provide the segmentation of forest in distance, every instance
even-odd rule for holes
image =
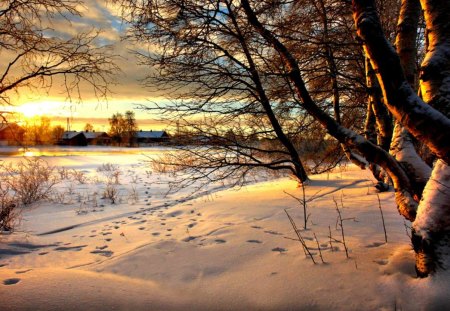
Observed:
[[[363,200],[363,180],[371,181],[367,194],[376,201],[361,203],[363,207],[353,219],[369,217],[370,206],[378,206],[383,218],[382,206],[389,205],[398,215],[388,214],[388,223],[396,223],[394,236],[399,241],[377,245],[372,251],[388,257],[379,279],[383,285],[387,274],[405,273],[408,259],[414,261],[414,278],[413,293],[422,283],[437,289],[435,302],[430,302],[430,311],[450,304],[439,294],[450,286],[450,2],[441,0],[281,0],[277,1],[227,0],[210,1],[182,0],[38,0],[34,1],[8,0],[0,5],[0,53],[6,57],[0,68],[0,145],[6,145],[19,136],[18,145],[33,146],[56,144],[74,146],[106,145],[104,159],[114,147],[164,147],[160,156],[150,155],[141,166],[137,156],[122,169],[111,164],[110,169],[134,184],[133,189],[121,188],[128,198],[134,193],[150,202],[161,193],[190,193],[194,200],[200,198],[196,193],[222,193],[234,197],[225,189],[252,186],[255,193],[274,186],[277,199],[283,192],[302,206],[303,230],[289,209],[281,209],[287,229],[293,229],[295,241],[300,242],[307,258],[322,255],[319,240],[329,238],[325,251],[333,252],[333,237],[350,258],[344,236],[346,195],[336,196],[340,189],[356,200]],[[62,126],[51,126],[52,116],[37,116],[22,124],[14,122],[14,117],[26,97],[39,96],[52,99],[56,94],[74,106],[86,101],[107,102],[115,112],[107,118],[109,124],[100,131],[90,122],[78,133]],[[28,159],[21,163],[3,157],[0,188],[3,219],[32,202],[22,202],[16,177],[39,172],[42,164],[59,178],[57,188],[71,198],[74,194],[61,189],[76,181],[76,164],[70,174],[58,177],[57,160],[50,156],[48,165]],[[192,226],[186,228],[187,238],[168,231],[164,240],[160,230],[151,245],[173,245],[182,254],[186,242],[200,252],[214,228],[198,226],[199,214],[220,218],[222,204],[218,210],[199,212],[193,207]],[[97,194],[118,191],[122,183],[94,176],[105,174],[95,155],[85,154],[85,165],[86,183],[98,189],[77,203],[99,205]],[[337,239],[330,226],[326,236],[308,230],[308,225],[326,230],[325,219],[330,215],[313,213],[316,220],[309,218],[307,204],[318,206],[322,214],[330,204],[338,213],[335,229],[342,229],[342,237]],[[230,276],[224,267],[241,270],[223,261],[223,266],[200,271],[195,279],[212,290]],[[135,273],[123,268],[134,260],[122,261],[112,252],[112,266],[99,266],[99,271],[121,271],[127,278]],[[163,130],[146,130],[137,123],[146,114],[157,119]],[[188,215],[185,198],[177,197],[167,205]],[[108,219],[120,220],[127,215],[103,210],[102,225],[109,226]],[[152,223],[154,217],[165,218],[162,203],[154,212],[138,220]],[[33,202],[54,209],[53,193]],[[283,178],[289,178],[299,186],[292,196],[280,186],[291,187]],[[94,225],[88,220],[75,226],[76,236],[86,236],[81,230]],[[222,225],[229,226],[247,238],[247,230],[233,226],[239,222],[234,218]],[[131,204],[122,198],[128,213],[138,206],[148,212],[146,206]],[[144,280],[163,280],[152,268]],[[291,306],[268,301],[264,308],[287,308]],[[394,302],[404,306],[408,296],[401,292]],[[230,247],[226,236],[217,237],[214,243]],[[156,180],[166,186],[153,193],[151,183]],[[273,210],[275,232],[280,232],[278,213]],[[352,245],[355,252],[366,243],[357,238]],[[286,247],[273,245],[280,254],[291,256]],[[396,243],[410,245],[411,253],[400,251]],[[124,254],[132,248],[120,244],[115,253]],[[242,216],[250,228],[264,226],[250,223],[251,215]],[[386,307],[390,302],[374,301],[375,308]],[[92,265],[77,257],[73,265]],[[190,298],[183,297],[179,306],[190,305]],[[13,255],[7,265],[18,267]],[[269,190],[264,202],[273,202]],[[398,232],[407,231],[407,243]],[[352,232],[365,229],[352,224]],[[150,245],[146,257],[156,251]],[[311,240],[317,244],[310,255]],[[157,229],[143,226],[143,232]],[[14,247],[14,240],[8,240],[8,247]],[[371,275],[375,267],[363,270]],[[177,307],[163,304],[163,310]],[[143,245],[145,238],[135,232]],[[38,234],[47,232],[39,225]],[[60,25],[73,25],[74,31]],[[79,247],[80,254],[85,254],[85,247]],[[8,249],[7,254],[23,251]],[[124,164],[111,153],[111,158]],[[305,240],[301,235],[313,234]],[[137,243],[132,250],[139,253]],[[249,299],[248,305],[258,309]],[[191,230],[200,230],[198,237]],[[255,242],[252,247],[265,245]],[[338,309],[346,308],[338,302]]]

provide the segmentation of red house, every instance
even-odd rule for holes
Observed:
[[[15,123],[0,123],[0,146],[21,145],[23,141],[24,137],[25,130],[21,127]]]

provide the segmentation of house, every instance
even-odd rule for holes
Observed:
[[[110,145],[111,141],[111,137],[105,132],[86,131],[82,133],[86,138],[88,146],[89,145]]]
[[[25,130],[20,126],[15,123],[0,123],[0,146],[17,145],[21,145],[24,139]]]
[[[57,143],[59,145],[80,146],[87,146],[87,139],[83,132],[71,131],[65,131],[62,137]]]
[[[137,141],[139,145],[145,144],[160,143],[168,142],[170,138],[166,131],[155,131],[149,130],[151,131],[145,131],[141,130],[136,133]]]

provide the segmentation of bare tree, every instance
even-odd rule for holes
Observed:
[[[248,124],[245,136],[252,137],[277,137],[279,151],[265,150],[264,146],[255,146],[256,141],[244,140],[227,140],[227,151],[221,154],[229,156],[231,144],[235,143],[234,150],[240,150],[233,165],[241,165],[251,169],[259,167],[268,167],[278,169],[287,169],[301,181],[307,180],[307,174],[287,127],[288,121],[282,120],[283,104],[269,95],[269,85],[274,79],[274,75],[261,70],[267,63],[267,56],[263,47],[254,44],[252,34],[248,24],[242,23],[241,17],[237,15],[231,1],[212,2],[207,5],[193,1],[171,1],[159,2],[147,1],[145,6],[138,6],[132,1],[120,1],[124,6],[126,18],[134,27],[130,36],[137,41],[158,44],[161,49],[158,53],[139,53],[143,64],[154,68],[156,72],[147,78],[146,85],[151,88],[171,90],[173,100],[171,104],[157,107],[168,118],[179,125],[181,119],[188,126],[195,128],[203,136],[215,139],[231,130],[245,119],[252,123],[257,118],[262,125],[259,129]],[[203,122],[199,114],[206,114],[210,118],[215,117],[222,122],[220,131],[213,125],[217,122]],[[198,157],[206,160],[200,151]],[[269,157],[277,153],[276,160]],[[228,161],[222,161],[223,165],[228,165]],[[249,120],[248,116],[252,116],[254,120]],[[155,27],[147,27],[150,23]],[[207,124],[213,126],[208,129]]]
[[[110,126],[109,134],[112,138],[119,146],[125,143],[129,147],[134,146],[136,138],[136,134],[138,129],[135,117],[134,112],[130,111],[126,111],[124,116],[122,113],[117,113],[113,114],[109,120]]]
[[[241,164],[250,167],[260,161],[264,165],[272,162],[261,161],[260,155],[268,151],[273,152],[271,159],[281,159],[295,162],[293,155],[276,130],[276,122],[291,142],[290,134],[301,135],[302,131],[291,131],[298,123],[291,122],[293,117],[305,121],[309,128],[317,122],[323,130],[352,152],[357,152],[369,162],[381,167],[389,176],[394,186],[396,202],[401,215],[413,222],[412,240],[417,256],[416,268],[419,276],[426,276],[441,269],[449,269],[450,201],[449,137],[450,127],[447,111],[449,104],[449,72],[450,4],[435,0],[421,0],[427,31],[427,48],[420,72],[421,99],[417,94],[411,65],[418,61],[407,53],[417,54],[417,0],[403,0],[398,23],[398,30],[393,32],[399,16],[392,14],[380,20],[378,13],[388,12],[389,1],[379,1],[382,7],[378,9],[373,1],[353,0],[352,5],[345,1],[203,1],[145,1],[145,5],[139,6],[133,1],[123,1],[125,18],[134,25],[133,34],[135,39],[157,45],[160,49],[155,52],[141,53],[143,64],[156,66],[156,73],[148,83],[175,93],[173,104],[164,108],[166,113],[174,113],[186,120],[185,125],[209,138],[214,138],[223,149],[202,147],[195,155],[195,161],[188,158],[182,165],[201,174],[208,168],[218,172],[220,178],[229,176],[221,167]],[[346,49],[335,48],[331,42],[333,28],[347,19],[353,19],[364,54],[362,61]],[[437,159],[431,173],[416,154],[410,135],[430,148]],[[248,134],[278,138],[284,148],[275,150],[248,144]],[[359,84],[370,97],[369,105],[357,105],[358,98],[343,87],[352,79],[356,80],[361,77]],[[354,123],[342,120],[352,115],[364,116],[366,111],[366,129],[371,129],[364,138],[362,117]],[[256,120],[257,124],[270,125],[270,129],[247,125]],[[303,33],[294,28],[299,24],[312,31]],[[216,118],[195,122],[205,114]],[[353,70],[361,72],[350,77],[345,75]],[[389,43],[396,39],[397,51]],[[397,122],[393,131],[391,117]],[[290,157],[281,157],[287,150]],[[358,109],[346,109],[352,105]],[[346,59],[347,52],[353,56]]]
[[[91,87],[98,98],[104,98],[108,91],[108,85],[113,74],[117,69],[113,62],[111,51],[108,46],[100,46],[97,41],[99,32],[80,33],[73,37],[64,39],[58,38],[56,30],[51,28],[52,20],[61,19],[68,19],[70,15],[80,16],[79,8],[83,3],[77,0],[37,0],[33,1],[11,0],[1,1],[0,8],[0,52],[2,56],[2,65],[0,65],[0,99],[3,104],[12,104],[11,97],[14,93],[21,93],[25,88],[34,91],[41,89],[49,90],[55,82],[57,77],[61,81],[69,99],[82,99],[80,85],[84,83]]]
[[[448,141],[450,122],[443,114],[427,105],[416,95],[404,75],[399,57],[385,38],[374,2],[370,1],[353,1],[353,11],[358,34],[363,41],[365,50],[376,72],[385,100],[385,104],[395,118],[401,122],[403,126],[419,139],[423,140],[439,159],[434,166],[431,178],[427,182],[416,216],[417,203],[412,199],[413,190],[407,173],[390,156],[361,137],[338,125],[320,111],[310,96],[295,59],[283,43],[259,21],[256,13],[247,0],[242,0],[241,4],[247,15],[250,22],[262,37],[271,43],[284,60],[290,79],[294,84],[304,107],[327,128],[328,132],[339,140],[355,147],[366,157],[383,167],[393,179],[400,212],[407,218],[414,222],[412,239],[417,255],[416,268],[419,276],[425,276],[440,269],[448,269],[449,230],[450,218],[448,211],[449,194],[448,189],[449,172],[448,165],[449,158]],[[428,27],[433,30],[434,48],[428,52],[424,62],[427,66],[434,53],[446,51],[450,18],[445,16],[449,11],[445,4],[425,0],[422,4],[426,12],[434,12],[424,17]],[[445,75],[440,70],[434,83],[441,83],[440,93],[445,85]],[[445,94],[439,93],[440,99],[445,100]],[[443,59],[437,58],[438,63]]]

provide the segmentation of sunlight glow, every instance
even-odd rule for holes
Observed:
[[[62,111],[61,108],[61,103],[57,102],[45,101],[34,103],[27,103],[16,107],[16,111],[22,114],[27,118],[31,118],[37,116],[41,116],[45,115],[47,116],[56,115],[60,115]]]

